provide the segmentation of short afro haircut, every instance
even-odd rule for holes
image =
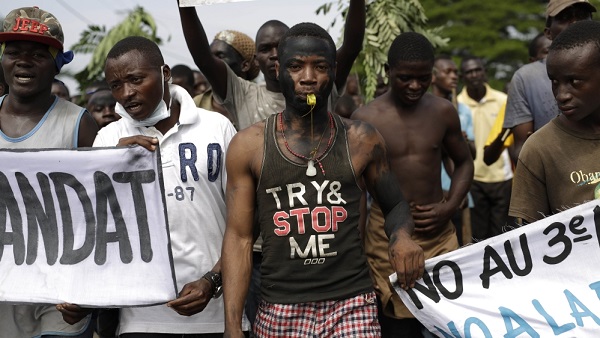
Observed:
[[[410,62],[419,61],[429,61],[433,63],[434,59],[434,49],[432,44],[426,37],[421,34],[413,32],[404,32],[397,36],[392,43],[388,52],[388,64],[391,68],[398,63],[406,61]]]
[[[478,63],[483,67],[485,67],[483,60],[479,57],[470,55],[469,56],[465,56],[461,61],[460,65],[461,73],[464,68],[464,66],[466,63],[470,61],[474,61]]]
[[[279,43],[278,50],[278,55],[282,55],[285,49],[287,41],[293,38],[304,37],[310,37],[320,39],[325,41],[330,47],[333,59],[335,62],[336,54],[336,47],[334,42],[329,33],[321,27],[313,23],[308,23],[306,22],[295,25],[288,30],[281,39]]]
[[[193,87],[195,82],[194,78],[194,74],[192,70],[192,69],[187,66],[182,64],[174,65],[171,69],[171,76],[174,77],[180,77],[185,79],[185,82],[188,86]]]
[[[270,20],[261,25],[257,32],[256,39],[255,37],[255,42],[258,43],[258,37],[262,30],[270,27],[277,28],[281,28],[287,31],[290,28],[286,24],[278,20]]]
[[[434,58],[434,62],[436,62],[441,60],[448,61],[446,60],[453,61],[452,57],[450,55],[446,54],[440,54]]]
[[[434,65],[433,72],[435,75],[437,71],[436,66],[436,64],[440,61],[449,61],[453,63],[455,63],[454,62],[451,56],[446,54],[440,54],[434,58]]]
[[[532,39],[528,45],[528,51],[529,57],[536,57],[540,48],[540,40],[541,40],[545,38],[545,34],[543,32],[538,34]]]
[[[572,50],[578,47],[582,47],[588,44],[593,44],[596,48],[598,61],[600,62],[600,22],[589,20],[584,21],[579,21],[570,25],[555,38],[549,48],[549,52],[554,51]]]
[[[138,36],[130,36],[121,40],[114,45],[107,55],[107,59],[115,59],[131,51],[138,51],[151,65],[159,67],[165,64],[161,51],[156,43],[144,37]]]

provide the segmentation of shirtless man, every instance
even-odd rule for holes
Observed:
[[[263,252],[261,290],[263,299],[257,315],[253,331],[256,337],[379,337],[380,331],[377,321],[375,296],[359,234],[359,203],[365,187],[380,202],[386,216],[386,232],[389,236],[389,255],[402,287],[410,287],[423,270],[423,251],[411,239],[413,225],[409,208],[388,165],[385,146],[380,134],[368,124],[345,119],[328,112],[327,101],[335,81],[336,47],[328,33],[316,25],[306,23],[293,26],[281,40],[278,48],[279,60],[277,69],[279,82],[286,101],[284,111],[239,132],[233,139],[227,154],[226,168],[228,173],[227,196],[227,225],[223,244],[222,259],[226,325],[225,337],[242,337],[240,319],[250,280],[252,259],[253,227],[256,213],[263,240]],[[306,98],[315,96],[315,104],[308,105]]]
[[[390,167],[399,181],[402,192],[410,205],[415,225],[413,240],[423,248],[426,259],[457,249],[458,245],[455,229],[449,220],[459,208],[469,189],[473,176],[473,161],[462,133],[458,115],[451,102],[427,92],[432,79],[432,71],[434,63],[434,48],[424,36],[410,32],[398,36],[391,45],[386,66],[390,83],[388,91],[354,113],[352,119],[365,121],[377,128],[385,140]],[[374,202],[371,208],[369,223],[365,238],[365,247],[372,273],[376,283],[378,296],[381,303],[380,316],[383,337],[421,337],[422,326],[403,305],[387,277],[394,271],[389,262],[382,215],[378,203]],[[442,148],[456,165],[451,178],[451,186],[445,200],[441,184]]]

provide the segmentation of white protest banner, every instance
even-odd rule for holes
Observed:
[[[249,1],[253,1],[251,0],[180,0],[179,5],[181,7],[188,7],[204,5],[208,5],[226,3],[236,2]]]
[[[432,333],[444,338],[491,337],[513,338],[536,337],[600,337],[600,240],[598,236],[600,229],[600,206],[598,201],[592,201],[582,205],[490,239],[426,261],[426,273],[413,289],[406,292],[396,289],[403,301],[411,311]]]
[[[0,150],[0,175],[0,301],[16,303],[45,303],[54,304],[66,302],[87,306],[127,306],[163,303],[176,297],[176,287],[173,272],[162,180],[162,170],[159,151],[151,152],[141,147],[97,148],[74,150]]]

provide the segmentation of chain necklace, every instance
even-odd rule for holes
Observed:
[[[310,153],[308,157],[297,153],[292,150],[289,145],[285,136],[284,126],[283,121],[283,113],[280,113],[279,120],[282,138],[283,138],[286,149],[293,155],[297,157],[308,161],[308,167],[307,165],[306,175],[310,177],[316,176],[316,169],[314,165],[316,161],[325,177],[325,171],[321,162],[321,157],[324,156],[331,146],[335,135],[333,118],[332,114],[328,111],[330,134],[327,145],[323,152],[319,156],[318,151],[322,142],[322,140],[327,129],[324,130],[317,145]]]

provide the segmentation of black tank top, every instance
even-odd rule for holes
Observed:
[[[349,298],[372,290],[372,285],[358,227],[360,198],[361,194],[350,159],[345,127],[340,118],[334,114],[336,134],[330,148],[321,160],[325,173],[325,177],[317,164],[317,175],[312,177],[306,175],[307,165],[294,163],[283,155],[276,141],[278,113],[268,117],[265,129],[265,143],[263,164],[257,191],[257,205],[262,238],[262,272],[261,291],[263,299],[271,303],[285,304]]]

